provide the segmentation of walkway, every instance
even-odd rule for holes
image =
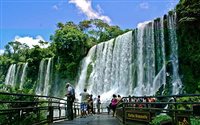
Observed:
[[[96,114],[96,115],[89,116],[85,118],[77,118],[72,121],[64,121],[52,124],[55,125],[121,125],[119,121],[114,117],[112,117],[112,115],[101,114],[99,115]]]

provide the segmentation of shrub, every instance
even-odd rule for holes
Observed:
[[[166,115],[159,115],[155,117],[150,123],[150,125],[160,125],[161,122],[168,121],[172,121],[172,118],[170,116]]]

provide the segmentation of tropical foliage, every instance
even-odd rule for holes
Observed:
[[[166,125],[167,123],[169,124],[172,123],[172,118],[170,116],[167,115],[158,115],[158,116],[156,116],[155,118],[153,118],[153,120],[150,122],[150,125],[161,125],[161,123],[165,123]],[[165,122],[166,122],[166,123]],[[168,122],[169,122],[169,123]]]
[[[200,61],[200,22],[200,1],[198,0],[180,0],[179,4],[177,5],[176,9],[178,20],[178,30],[177,28],[178,33],[179,51],[180,73],[182,74],[182,80],[184,84],[184,89],[186,93],[199,93],[200,91],[200,76],[199,78],[200,70],[200,65],[199,67]]]

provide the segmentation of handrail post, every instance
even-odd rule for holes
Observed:
[[[59,99],[58,105],[59,109],[58,108],[59,112],[59,118],[61,118],[61,110],[62,112],[61,103]]]
[[[126,104],[122,103],[122,108],[123,106],[122,111],[122,121],[124,125],[125,123],[125,114],[126,116],[125,111],[125,105]]]
[[[68,107],[67,102],[66,100],[65,104],[66,116],[66,120],[68,117]]]
[[[38,123],[40,120],[40,108],[38,107],[39,103],[39,98],[40,97],[36,98],[36,109],[37,121]]]
[[[53,106],[49,106],[48,108],[49,114],[48,119],[48,123],[53,123]]]
[[[65,115],[65,120],[67,117],[67,101],[65,99],[64,105]]]
[[[22,124],[20,122],[22,119],[23,110],[21,109],[22,110],[18,110],[19,119],[17,120],[18,124]]]
[[[177,121],[177,107],[176,100],[177,102],[176,97],[173,97],[174,99],[175,104],[173,105],[175,106],[174,119],[173,120],[175,121],[173,121],[175,125]]]
[[[53,111],[52,100],[53,99],[49,98],[48,103],[48,110],[49,114],[48,117],[48,123],[53,123]]]
[[[74,118],[78,117],[76,115],[76,107],[75,102],[73,102],[74,112],[73,116],[74,114]]]

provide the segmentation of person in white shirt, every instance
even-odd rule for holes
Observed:
[[[66,94],[67,98],[67,106],[68,120],[73,120],[73,108],[72,108],[75,97],[75,93],[74,89],[70,83],[68,83],[66,84],[67,92]]]

